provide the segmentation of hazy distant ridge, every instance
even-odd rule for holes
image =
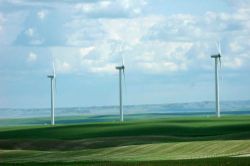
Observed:
[[[207,101],[205,102],[179,103],[165,104],[143,105],[130,105],[124,107],[125,114],[140,114],[157,113],[180,114],[187,114],[198,113],[203,114],[210,113],[214,112],[214,102]],[[118,106],[97,106],[93,107],[83,107],[61,108],[56,108],[56,116],[61,116],[84,115],[112,115],[118,113]],[[0,108],[0,118],[14,118],[37,117],[48,117],[50,114],[50,108],[34,109],[22,109]],[[250,112],[250,99],[245,101],[227,101],[221,102],[221,106],[222,114],[227,112],[238,113]]]

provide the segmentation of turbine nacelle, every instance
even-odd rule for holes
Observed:
[[[52,79],[56,77],[53,75],[48,75],[47,77]]]
[[[217,55],[212,55],[211,58],[221,58],[221,54],[215,54]]]
[[[121,66],[117,66],[116,69],[119,70],[124,70],[125,68],[125,66],[123,65]]]

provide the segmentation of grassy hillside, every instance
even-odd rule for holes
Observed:
[[[123,123],[115,122],[90,123],[86,124],[70,125],[58,125],[53,127],[45,126],[0,127],[0,162],[8,163],[19,162],[17,163],[28,162],[68,162],[97,161],[97,165],[101,161],[111,161],[115,162],[122,161],[131,161],[135,162],[150,161],[164,161],[186,159],[236,156],[244,154],[250,154],[250,116],[237,116],[239,117],[208,118],[191,117],[187,118],[166,118],[155,120],[149,120],[131,121]],[[236,163],[239,160],[230,158],[229,160]],[[225,160],[224,157],[219,159]],[[246,159],[247,163],[250,160]]]
[[[191,118],[167,118],[155,120],[137,121],[131,121],[123,123],[117,122],[88,123],[84,124],[74,125],[58,125],[54,127],[48,126],[42,126],[4,127],[0,128],[0,139],[63,139],[63,140],[105,137],[130,136],[166,136],[189,137],[195,138],[199,137],[218,136],[222,136],[228,134],[234,134],[239,135],[249,131],[250,123],[250,116],[243,117],[237,116],[239,117],[226,117],[218,119],[216,118],[201,118],[197,117]],[[248,134],[245,138],[250,138]]]

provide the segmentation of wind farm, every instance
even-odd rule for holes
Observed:
[[[0,166],[31,166],[35,165],[62,166],[201,166],[250,166],[250,51],[250,32],[249,28],[250,12],[250,3],[244,0],[234,1],[220,0],[203,1],[193,0],[185,1],[137,0],[105,0],[45,1],[8,0],[0,2]]]

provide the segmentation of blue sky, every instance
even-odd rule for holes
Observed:
[[[221,41],[223,57],[221,84],[221,100],[245,100],[250,99],[250,0],[191,0],[187,1],[179,0],[77,0],[70,1],[48,0],[0,0],[0,107],[50,107],[50,82],[46,76],[52,72],[52,59],[54,58],[57,74],[57,82],[56,105],[60,107],[106,105],[116,105],[118,101],[118,74],[114,66],[121,64],[121,56],[125,58],[126,72],[126,83],[125,104],[149,104],[214,100],[214,63],[209,55],[217,53],[216,41]]]

